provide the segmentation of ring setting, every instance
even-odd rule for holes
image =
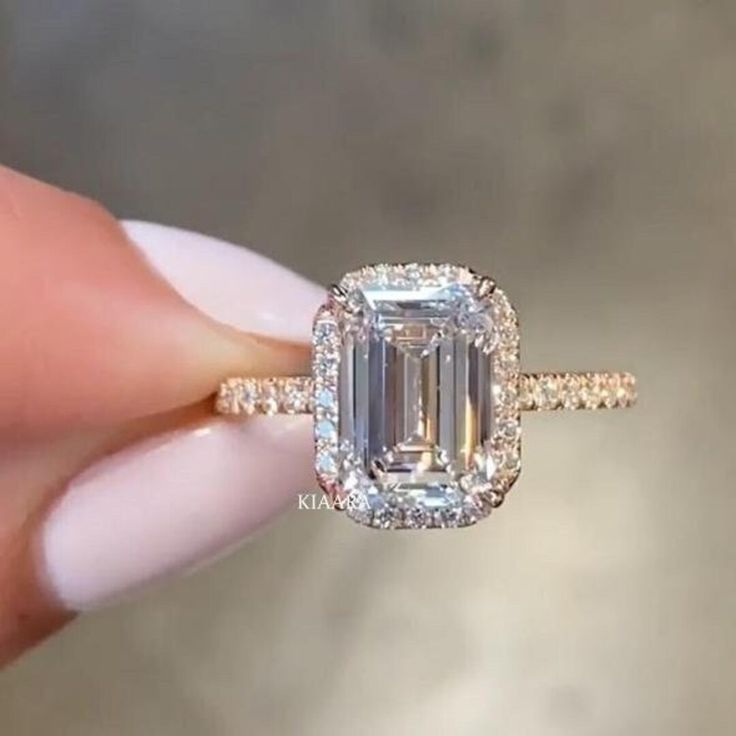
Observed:
[[[632,374],[608,372],[566,373],[521,373],[518,315],[504,291],[491,279],[464,267],[447,264],[378,264],[346,274],[331,290],[314,318],[312,376],[266,378],[231,377],[221,384],[215,402],[216,412],[230,415],[311,413],[314,418],[315,471],[320,487],[354,521],[379,529],[418,529],[460,527],[472,525],[499,507],[521,472],[521,411],[530,410],[625,408],[635,403],[637,385]]]

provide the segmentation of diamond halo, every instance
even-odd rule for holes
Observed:
[[[489,279],[460,266],[427,264],[369,266],[345,276],[315,318],[313,336],[313,393],[315,464],[319,485],[332,497],[340,500],[349,518],[375,528],[438,528],[467,526],[485,517],[500,504],[520,473],[521,432],[518,393],[519,371],[519,332],[516,314],[506,295]]]

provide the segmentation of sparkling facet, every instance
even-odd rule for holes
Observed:
[[[303,383],[298,383],[294,380],[285,383],[282,390],[282,405],[285,412],[291,414],[296,414],[304,412],[308,408],[309,398]]]
[[[336,405],[336,398],[334,393],[324,388],[317,393],[315,400],[315,406],[320,409],[328,411],[333,410]]]
[[[259,398],[258,386],[256,382],[251,380],[245,379],[237,389],[237,404],[242,411],[248,414],[252,413],[256,410],[256,406]]]
[[[327,452],[322,452],[317,454],[316,461],[317,468],[320,473],[331,475],[337,473],[337,465],[333,456],[333,455]]]
[[[319,438],[325,440],[330,440],[335,438],[337,434],[337,430],[334,424],[327,420],[322,420],[316,423],[316,433]]]
[[[634,405],[637,399],[636,380],[632,374],[624,372],[586,372],[582,373],[549,373],[525,374],[520,377],[521,409],[537,411],[555,409],[577,410],[582,409],[608,409],[629,407]]]
[[[279,388],[276,381],[270,381],[264,384],[261,389],[260,402],[261,411],[266,414],[276,414],[279,408]]]

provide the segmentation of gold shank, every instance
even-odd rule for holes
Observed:
[[[519,409],[526,411],[568,410],[628,408],[634,405],[637,399],[636,378],[629,372],[542,372],[538,373],[522,373],[519,378],[518,387]],[[244,377],[228,378],[220,384],[215,400],[215,412],[222,415],[285,414],[308,414],[312,412],[312,379],[308,376],[291,377],[248,378]]]
[[[519,385],[519,395],[520,409],[528,411],[602,409],[628,408],[634,405],[637,399],[636,378],[629,372],[542,372],[542,373],[521,373]]]

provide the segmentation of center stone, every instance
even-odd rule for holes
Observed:
[[[489,302],[478,294],[477,279],[467,269],[425,270],[410,274],[401,266],[344,278],[345,303],[337,319],[338,348],[336,429],[325,425],[324,432],[336,431],[336,487],[348,500],[347,512],[359,521],[375,525],[408,526],[439,526],[472,523],[472,511],[478,507],[477,494],[486,490],[495,470],[489,445],[495,429],[492,389],[495,332]]]

